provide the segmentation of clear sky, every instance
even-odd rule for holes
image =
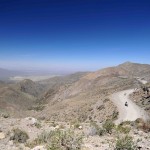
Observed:
[[[0,0],[0,67],[6,68],[21,69],[65,70],[77,71],[78,70],[96,70],[103,67],[115,65],[127,61],[146,63],[150,64],[150,0]]]

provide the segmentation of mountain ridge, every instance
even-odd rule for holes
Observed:
[[[26,98],[31,97],[27,101],[26,108],[25,106],[26,111],[30,114],[30,113],[35,116],[43,116],[48,118],[53,117],[61,120],[64,116],[65,119],[71,119],[71,114],[77,117],[82,116],[83,111],[87,112],[87,107],[95,107],[99,101],[103,102],[107,97],[109,95],[116,91],[123,90],[136,87],[137,83],[136,77],[145,78],[150,82],[150,65],[138,64],[136,63],[126,62],[117,66],[105,68],[94,72],[75,73],[71,75],[51,78],[43,81],[38,82],[34,82],[28,79],[20,82],[8,85],[8,84],[0,86],[0,91],[7,94],[4,95],[5,97],[0,97],[0,101],[4,102],[5,98],[6,97],[6,102],[8,99],[8,103],[10,97],[7,93],[7,89],[4,90],[5,87],[10,87],[15,90],[8,91],[13,95],[18,94],[18,99],[26,100]],[[37,107],[45,106],[42,111],[37,112],[33,112],[27,109],[30,107],[35,105]],[[103,120],[108,115],[106,107],[105,110],[105,117],[99,118],[97,109],[95,110],[95,114],[97,121],[98,119]],[[109,104],[112,108],[112,114],[114,110],[115,112],[115,107],[110,101]],[[90,114],[87,113],[85,118],[88,119]],[[57,115],[55,114],[62,112],[62,116]],[[68,111],[71,112],[69,116]],[[20,101],[19,106],[22,102]],[[79,112],[76,110],[80,110]],[[67,114],[67,118],[65,117]],[[14,103],[15,106],[15,100]]]

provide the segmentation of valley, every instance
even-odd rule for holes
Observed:
[[[12,149],[17,150],[21,149],[30,150],[46,150],[50,141],[33,143],[36,138],[44,131],[54,132],[56,137],[58,132],[68,132],[65,134],[69,134],[69,130],[75,134],[82,135],[82,143],[73,146],[80,146],[80,150],[103,150],[107,149],[112,150],[116,147],[116,143],[117,133],[119,133],[120,138],[124,138],[127,136],[132,137],[133,143],[137,143],[136,146],[143,148],[141,150],[150,149],[149,141],[150,137],[149,135],[150,129],[150,116],[149,112],[150,108],[150,104],[146,97],[142,107],[139,102],[135,102],[135,98],[140,101],[142,94],[142,89],[146,87],[149,89],[150,77],[150,65],[126,62],[117,66],[106,68],[93,72],[80,72],[65,76],[58,76],[47,78],[47,77],[42,80],[36,80],[32,81],[32,79],[16,78],[20,80],[16,82],[0,82],[0,116],[1,114],[0,123],[0,146],[2,150],[7,150]],[[14,129],[19,129],[24,131],[28,134],[29,139],[21,144],[10,139]],[[62,150],[66,150],[65,147],[62,146]],[[70,149],[73,150],[79,149],[77,148],[78,147]],[[128,106],[125,106],[125,102],[127,102]],[[71,135],[67,135],[69,139]],[[148,99],[149,93],[147,92]],[[3,133],[4,137],[1,137]],[[39,148],[35,146],[41,147]]]

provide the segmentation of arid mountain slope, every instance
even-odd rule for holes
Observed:
[[[61,90],[65,96],[65,99],[67,95],[70,96],[76,95],[77,94],[81,92],[84,92],[89,90],[93,92],[93,90],[101,88],[102,89],[109,89],[110,87],[114,88],[118,86],[120,87],[120,86],[124,87],[125,86],[129,86],[127,87],[133,86],[136,81],[134,78],[137,77],[147,77],[147,74],[150,73],[150,65],[135,64],[135,63],[126,62],[126,63],[120,65],[115,67],[111,67],[96,71],[88,74],[82,77],[77,81],[73,84],[71,86],[65,87],[62,89]],[[63,97],[62,95],[61,97]]]
[[[140,88],[139,86],[139,89],[133,92],[130,96],[130,98],[134,100],[134,102],[146,111],[147,111],[147,114],[148,112],[150,116],[150,83],[146,83],[146,84],[141,86]]]
[[[22,116],[28,108],[35,104],[36,101],[38,97],[43,90],[41,85],[30,80],[23,80],[23,81],[16,83],[7,84],[2,82],[0,85],[0,112],[7,112],[13,116]]]
[[[17,83],[6,83],[1,81],[0,84],[0,112],[6,112],[13,116],[24,116],[28,115],[26,114],[29,108],[37,106],[37,104],[41,103],[44,98],[46,95],[46,93],[49,98],[51,93],[52,97],[54,95],[58,92],[57,90],[60,86],[68,84],[71,84],[76,81],[82,76],[86,74],[87,73],[77,73],[75,74],[69,75],[65,77],[58,77],[50,78],[49,80],[38,82],[33,82],[32,80],[26,79]]]
[[[146,64],[142,64],[127,62],[124,63],[114,67],[105,68],[95,72],[90,73],[86,76],[82,78],[88,79],[90,80],[95,79],[101,76],[120,76],[135,77],[148,77],[146,76],[150,74],[150,65]]]
[[[35,98],[32,96],[28,94],[26,94],[20,91],[18,91],[10,87],[2,87],[4,88],[0,88],[0,112],[6,112],[12,116],[22,116],[23,113],[24,115],[24,111],[26,111],[28,107],[34,103]]]
[[[21,91],[25,93],[27,93],[36,97],[37,97],[41,94],[42,94],[43,91],[44,93],[45,87],[38,83],[31,81],[33,80],[26,79],[22,81],[21,81],[16,84],[16,88]]]
[[[106,107],[105,104],[105,99],[111,94],[117,91],[119,91],[135,87],[138,81],[134,78],[136,77],[140,77],[145,74],[141,74],[141,69],[143,73],[148,71],[149,69],[150,71],[150,66],[148,65],[144,65],[131,63],[127,62],[118,66],[104,69],[96,71],[96,72],[89,73],[85,75],[80,78],[75,82],[71,84],[63,84],[55,89],[55,91],[50,88],[43,97],[43,100],[48,103],[47,104],[44,110],[38,114],[37,115],[45,116],[51,118],[51,117],[57,119],[57,120],[61,119],[62,121],[65,117],[65,120],[70,119],[74,116],[73,118],[84,116],[85,120],[90,118],[101,121],[103,119],[113,115],[113,113],[117,113],[115,111],[116,107],[110,102]],[[92,113],[87,111],[89,110],[93,110]],[[101,109],[94,109],[95,107],[98,108],[103,108]],[[144,67],[142,66],[146,66],[144,70]],[[99,117],[97,116],[101,116],[101,119]],[[137,72],[133,71],[137,70]],[[108,113],[109,111],[109,115],[107,115]],[[110,107],[107,106],[109,105]]]
[[[71,84],[77,81],[82,77],[89,73],[90,72],[78,72],[76,73],[64,76],[59,76],[48,79],[41,81],[38,82],[41,84],[49,86],[47,87],[49,88],[56,85]]]
[[[136,77],[144,78],[148,79],[150,75],[150,65],[131,63],[126,61],[126,63],[119,65],[115,67],[111,67],[99,70],[95,72],[85,73],[78,73],[66,76],[59,77],[55,77],[50,79],[38,82],[34,82],[30,80],[25,80],[18,83],[7,86],[3,86],[0,88],[1,94],[0,102],[4,105],[3,109],[7,109],[7,111],[10,111],[9,106],[12,108],[17,108],[24,111],[27,116],[26,111],[31,115],[38,117],[45,117],[51,119],[63,121],[67,120],[76,119],[81,121],[90,120],[96,120],[100,122],[109,118],[115,118],[117,113],[116,107],[108,98],[109,95],[115,92],[132,88],[134,88],[139,84],[136,79]],[[36,109],[28,110],[31,106]]]

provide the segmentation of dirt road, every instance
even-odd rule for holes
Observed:
[[[142,119],[146,120],[147,116],[146,112],[139,107],[133,102],[129,99],[129,95],[133,92],[135,91],[132,89],[128,89],[130,90],[125,90],[120,92],[114,93],[110,98],[118,108],[119,112],[119,116],[115,123],[118,124],[122,122],[123,121],[133,121],[137,119],[138,118],[144,118]],[[129,103],[128,104],[128,106],[125,106],[125,102]]]

